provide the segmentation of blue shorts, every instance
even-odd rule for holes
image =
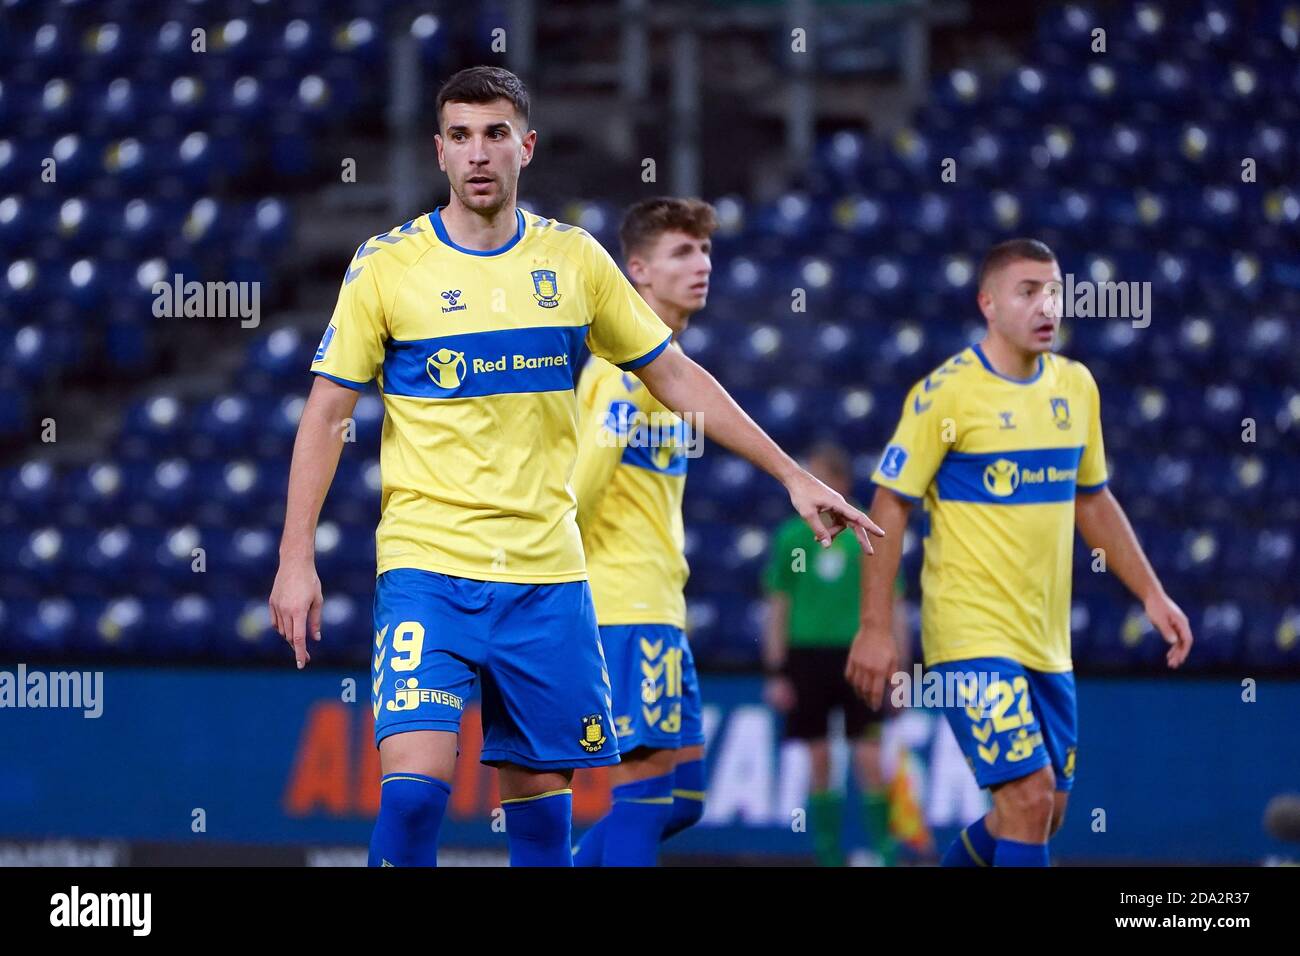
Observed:
[[[954,682],[970,688],[961,698],[969,705],[944,707],[945,715],[978,783],[983,789],[1023,777],[1050,765],[1055,772],[1056,790],[1068,792],[1073,786],[1077,740],[1077,715],[1075,685],[1073,672],[1053,673],[1032,670],[1010,659],[989,657],[946,662],[929,668],[931,672],[974,675],[977,682],[983,676],[984,686],[982,700],[978,683],[969,679]]]
[[[684,631],[671,625],[649,624],[645,625],[605,625],[600,627],[601,642],[604,648],[612,681],[614,722],[620,750],[626,753],[636,748],[677,749],[704,743],[700,689],[692,653]]]
[[[585,581],[550,584],[483,582],[415,569],[393,569],[378,577],[374,605],[375,638],[371,673],[376,745],[388,735],[417,730],[459,731],[464,706],[481,680],[483,743],[481,761],[487,764],[510,763],[544,771],[618,764],[620,751],[613,729],[610,690],[589,587]]]

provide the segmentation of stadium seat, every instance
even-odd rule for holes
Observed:
[[[1039,235],[1057,248],[1063,270],[1088,281],[1150,280],[1154,321],[1067,319],[1061,351],[1086,363],[1098,381],[1113,482],[1153,561],[1198,628],[1194,667],[1294,668],[1300,662],[1297,524],[1300,520],[1300,370],[1292,327],[1300,296],[1294,252],[1300,237],[1300,195],[1288,179],[1300,157],[1300,17],[1292,3],[1139,2],[1054,4],[1039,13],[1024,54],[1003,70],[951,64],[929,82],[929,98],[884,135],[848,127],[819,138],[806,175],[766,178],[762,194],[720,196],[709,308],[680,340],[781,443],[800,453],[820,437],[836,438],[854,454],[856,497],[869,499],[871,473],[911,385],[983,332],[973,295],[979,250],[1008,235]],[[321,330],[269,323],[246,348],[242,367],[193,387],[162,380],[175,362],[151,312],[154,285],[178,275],[260,282],[267,316],[281,286],[306,281],[282,267],[323,170],[336,177],[337,130],[380,120],[373,77],[385,69],[390,29],[409,31],[431,76],[459,42],[442,11],[399,15],[380,0],[347,0],[333,8],[226,0],[214,3],[12,4],[28,28],[0,32],[0,54],[11,67],[0,85],[0,442],[31,441],[50,398],[68,387],[129,388],[124,420],[102,449],[64,466],[20,454],[0,474],[0,641],[29,653],[74,653],[118,659],[288,661],[264,614],[293,442],[311,378],[306,371]],[[784,489],[748,464],[713,445],[690,463],[686,499],[692,638],[704,665],[754,666],[765,536],[791,513]],[[363,393],[317,536],[317,569],[329,582],[325,628],[348,637],[320,650],[334,664],[361,660],[373,577],[383,403],[372,387]],[[1080,543],[1072,615],[1076,660],[1087,669],[1160,668],[1164,649],[1111,575],[1091,575]],[[560,203],[561,217],[613,245],[620,206],[605,195]],[[913,583],[920,567],[923,514],[906,537],[902,566]],[[57,192],[31,182],[46,156],[57,160]],[[959,182],[935,184],[939,160],[958,157]],[[1259,184],[1240,182],[1241,157],[1255,159]],[[1096,28],[1107,30],[1107,55],[1090,53]],[[192,54],[192,29],[206,30],[206,55]],[[205,549],[206,577],[196,584],[196,548]]]

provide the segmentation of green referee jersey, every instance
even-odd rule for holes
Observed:
[[[790,647],[846,647],[851,644],[859,626],[861,547],[851,530],[839,534],[827,550],[821,547],[802,518],[795,516],[781,524],[773,535],[769,560],[764,572],[764,588],[769,595],[784,594],[789,597],[788,641]],[[896,582],[896,594],[904,592],[901,572]]]

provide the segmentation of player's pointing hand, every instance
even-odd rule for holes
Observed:
[[[824,547],[829,547],[833,538],[846,528],[852,527],[863,550],[869,554],[875,554],[868,534],[884,537],[884,531],[865,514],[849,505],[842,496],[801,468],[786,485],[793,506],[809,525],[817,541]]]
[[[321,640],[321,610],[323,603],[322,587],[312,562],[296,562],[282,561],[273,588],[269,603],[274,627],[293,648],[297,665],[300,670],[310,661],[306,636],[309,631],[316,642]]]
[[[1186,660],[1194,640],[1188,618],[1178,605],[1162,591],[1144,601],[1144,608],[1147,616],[1166,642],[1171,645],[1166,656],[1168,667],[1176,669]]]

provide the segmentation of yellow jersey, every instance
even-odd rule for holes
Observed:
[[[437,210],[361,243],[345,275],[334,312],[310,370],[356,390],[377,377],[386,412],[381,439],[382,503],[376,538],[378,574],[397,568],[415,568],[485,581],[544,583],[584,580],[586,572],[571,483],[576,454],[575,362],[584,339],[593,352],[629,371],[649,362],[667,346],[672,334],[628,282],[607,252],[586,231],[518,209],[515,237],[497,250],[475,251],[454,244]]]
[[[1040,356],[1036,373],[1024,381],[1005,377],[992,368],[979,344],[952,357],[911,389],[895,432],[873,476],[875,483],[912,500],[923,500],[930,522],[922,569],[922,641],[926,665],[986,656],[1007,657],[1033,669],[1055,673],[1071,670],[1070,614],[1075,492],[1098,492],[1107,481],[1097,385],[1085,365],[1054,354]]]
[[[635,377],[594,355],[581,374],[577,390],[579,409],[579,449],[573,484],[578,503],[578,522],[586,552],[590,583],[598,624],[662,624],[686,628],[684,588],[689,571],[685,557],[682,503],[687,470],[686,426]]]

